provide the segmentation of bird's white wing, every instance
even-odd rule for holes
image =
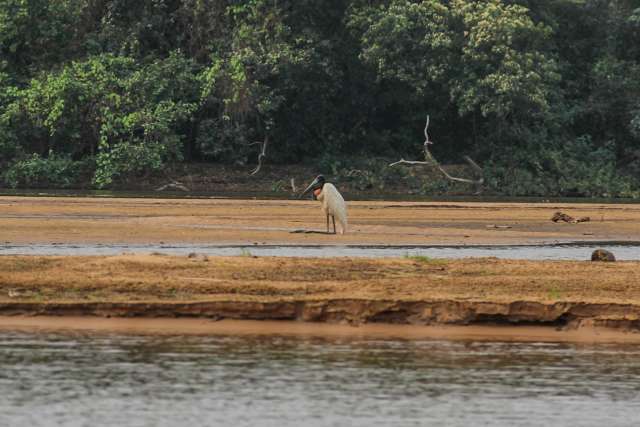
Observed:
[[[322,191],[323,199],[323,203],[327,213],[333,215],[336,220],[341,226],[343,235],[346,231],[348,222],[346,204],[342,196],[333,184],[327,182],[323,187]]]

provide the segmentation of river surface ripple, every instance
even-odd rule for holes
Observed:
[[[225,425],[234,426],[294,426],[489,425],[497,426],[560,425],[600,426],[637,425],[640,420],[640,347],[636,345],[606,344],[464,342],[267,336],[183,336],[125,335],[102,333],[0,331],[0,425],[13,426],[183,426]]]

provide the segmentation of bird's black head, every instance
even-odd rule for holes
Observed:
[[[323,175],[318,175],[314,180],[303,192],[300,197],[302,197],[311,191],[313,191],[314,199],[315,199],[317,195],[315,190],[321,190],[325,183],[325,179]]]

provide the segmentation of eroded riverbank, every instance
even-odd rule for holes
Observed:
[[[262,320],[287,320],[351,324],[382,323],[424,325],[491,325],[542,326],[565,329],[603,327],[634,331],[640,328],[640,262],[622,262],[607,264],[586,262],[501,260],[488,258],[461,260],[432,260],[425,258],[390,259],[238,257],[176,257],[157,255],[124,255],[107,257],[31,257],[9,256],[0,257],[0,315],[46,315],[120,317],[198,317],[211,319]]]

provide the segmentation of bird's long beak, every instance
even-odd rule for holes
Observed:
[[[301,193],[300,198],[301,198],[311,191],[316,189],[317,187],[318,189],[319,182],[317,178]]]

